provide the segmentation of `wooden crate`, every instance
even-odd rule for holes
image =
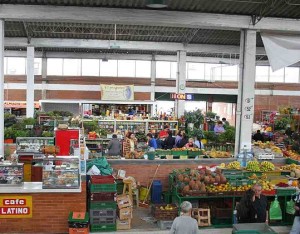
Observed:
[[[127,208],[118,209],[118,216],[120,220],[123,220],[132,219],[132,207],[125,207]]]
[[[131,229],[131,219],[123,220],[117,219],[117,230],[127,230]]]
[[[172,207],[175,207],[171,210],[161,210],[160,208],[161,206],[165,207],[165,204],[159,204],[157,205],[153,205],[151,208],[151,212],[155,219],[156,218],[158,220],[174,220],[178,215],[178,207],[177,209],[176,205],[172,205]]]
[[[117,200],[118,208],[120,209],[128,207],[131,207],[132,206],[132,202],[129,196],[127,195],[118,195],[116,199]]]

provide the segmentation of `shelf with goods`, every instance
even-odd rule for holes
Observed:
[[[128,131],[136,133],[137,132],[141,132],[145,133],[146,131],[147,121],[143,120],[116,120],[116,131],[123,134],[124,135],[126,131]]]
[[[110,139],[105,138],[101,138],[91,139],[86,138],[85,140],[85,144],[87,148],[88,148],[90,152],[89,153],[89,158],[91,158],[100,157],[104,155],[104,152],[107,147],[108,143],[109,143]]]
[[[116,130],[116,121],[114,120],[98,120],[98,124],[101,132],[102,133],[101,135],[113,134]]]
[[[8,164],[0,163],[0,186],[21,186],[23,183],[24,172],[23,171],[23,163],[13,164]]]
[[[154,133],[158,133],[159,131],[163,130],[165,125],[169,126],[170,129],[173,133],[173,135],[178,128],[178,121],[159,120],[147,120],[147,128],[148,132]]]

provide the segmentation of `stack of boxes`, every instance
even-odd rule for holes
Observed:
[[[88,213],[84,212],[70,212],[69,215],[68,219],[69,229],[69,234],[88,234],[89,232],[89,217]]]
[[[131,229],[132,215],[132,202],[129,196],[124,194],[117,196],[118,212],[117,226],[117,230],[126,230]]]
[[[89,184],[89,192],[88,199],[90,219],[90,228],[91,232],[99,232],[116,231],[116,211],[117,205],[115,200],[116,198],[116,185],[115,180],[113,176],[102,176],[91,176]]]

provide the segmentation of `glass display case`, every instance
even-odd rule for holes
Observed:
[[[54,137],[17,137],[16,140],[16,150],[17,154],[24,153],[42,153],[42,150],[44,146],[49,146],[49,145],[53,146],[54,144]]]
[[[63,156],[61,157],[49,157],[43,160],[43,174],[42,185],[43,189],[70,189],[79,188],[80,186],[79,162],[79,157]]]
[[[0,163],[0,186],[21,186],[23,183],[23,163],[11,164]]]

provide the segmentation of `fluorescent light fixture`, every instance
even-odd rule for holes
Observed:
[[[102,62],[108,62],[108,60],[105,56],[102,60]]]
[[[168,5],[168,1],[166,0],[147,0],[146,2],[146,6],[150,8],[157,8],[155,9],[166,8]]]

